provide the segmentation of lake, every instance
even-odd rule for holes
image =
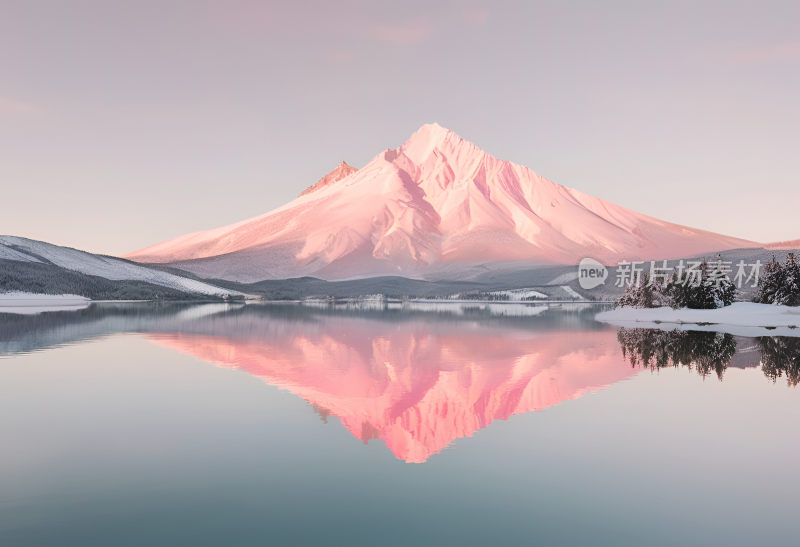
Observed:
[[[742,338],[724,334],[614,328],[594,321],[597,305],[445,304],[306,306],[287,304],[105,304],[80,310],[26,315],[0,314],[0,546],[111,545],[788,545],[797,543],[796,517],[800,499],[800,441],[799,338]]]

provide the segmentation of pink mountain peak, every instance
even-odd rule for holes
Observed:
[[[440,125],[434,122],[422,125],[417,131],[412,134],[403,146],[422,141],[436,145],[448,140],[455,140],[463,142],[463,139],[457,134],[451,130]]]
[[[444,154],[451,152],[458,151],[463,154],[471,154],[486,155],[486,153],[474,144],[465,140],[456,133],[436,123],[429,123],[422,126],[400,147],[393,152],[402,153],[415,162],[423,162],[435,149]]]
[[[132,253],[126,257],[147,262],[174,263],[199,275],[245,281],[288,278],[309,275],[332,280],[380,275],[401,275],[417,278],[448,276],[498,263],[524,268],[546,264],[574,265],[587,256],[611,265],[620,260],[646,260],[680,258],[738,248],[759,246],[753,242],[661,221],[552,182],[524,166],[496,158],[442,126],[434,123],[421,126],[402,146],[380,153],[358,171],[344,162],[293,201],[266,214],[228,226],[186,235]]]
[[[314,184],[310,186],[300,193],[298,197],[311,193],[336,182],[344,178],[357,171],[358,169],[349,165],[345,161],[341,161],[333,170],[324,176]]]

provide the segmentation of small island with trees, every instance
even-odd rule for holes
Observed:
[[[800,264],[793,253],[789,253],[785,262],[781,263],[774,258],[766,264],[751,302],[739,301],[739,292],[722,266],[721,259],[710,263],[705,260],[693,275],[673,273],[666,281],[653,282],[645,272],[636,277],[616,303],[616,309],[597,314],[597,319],[606,322],[634,322],[696,324],[702,325],[721,324],[744,327],[783,328],[790,332],[785,335],[800,336]]]

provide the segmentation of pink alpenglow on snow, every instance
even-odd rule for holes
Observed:
[[[420,278],[490,263],[530,265],[545,264],[577,264],[583,257],[593,257],[611,265],[619,261],[676,258],[737,248],[754,247],[756,243],[658,220],[557,184],[520,165],[495,158],[453,132],[436,124],[424,125],[400,147],[381,152],[359,171],[343,164],[290,203],[261,216],[221,228],[186,235],[128,254],[127,258],[148,262],[172,263],[203,276],[250,281],[311,275],[327,279],[338,279],[389,274]]]
[[[342,179],[357,171],[358,169],[349,165],[345,161],[341,161],[334,170],[327,174],[314,184],[302,192],[299,196],[302,196],[321,189]]]

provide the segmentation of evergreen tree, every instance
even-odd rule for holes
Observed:
[[[773,255],[772,260],[765,265],[764,271],[763,275],[759,278],[758,288],[754,297],[754,302],[760,303],[771,304],[775,302],[775,296],[779,287],[783,284],[782,279],[784,275],[782,266]]]
[[[718,303],[722,298],[712,279],[707,262],[703,261],[700,267],[698,278],[693,278],[686,273],[679,275],[674,272],[665,292],[668,304],[674,308],[707,309],[714,309],[718,307]]]
[[[674,271],[665,290],[669,306],[676,309],[689,307],[688,306],[690,299],[690,288],[688,285],[687,275],[680,276]]]
[[[764,274],[759,281],[758,289],[754,298],[755,302],[771,304],[794,306],[800,306],[800,265],[795,258],[794,253],[789,253],[786,263],[782,265],[774,257],[766,266]]]
[[[664,287],[659,283],[651,283],[648,273],[644,273],[636,278],[621,297],[617,301],[617,307],[653,308],[667,305],[667,299],[664,293]]]
[[[781,283],[777,288],[775,292],[774,303],[782,305],[793,306],[800,306],[800,266],[795,258],[794,253],[789,253],[786,263],[782,268],[783,274],[781,277]]]
[[[736,294],[736,289],[728,274],[724,271],[721,258],[719,258],[712,269],[706,268],[707,276],[703,279],[703,283],[707,286],[706,291],[714,301],[714,307],[718,308],[731,305],[734,301]]]
[[[649,276],[645,273],[632,283],[617,302],[617,306],[644,308],[667,306],[675,308],[704,309],[714,309],[730,305],[734,302],[736,295],[736,288],[729,276],[730,268],[724,268],[721,258],[711,266],[705,260],[695,269],[691,271],[674,272],[665,287],[660,283],[649,283]],[[796,279],[800,279],[800,270]]]

